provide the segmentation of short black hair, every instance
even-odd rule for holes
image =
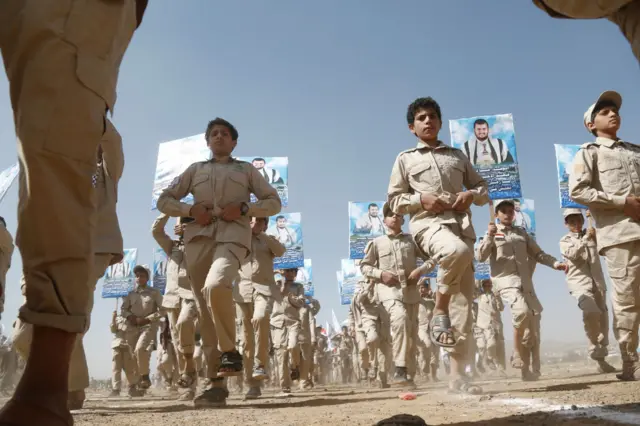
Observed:
[[[438,103],[431,97],[426,97],[424,98],[418,98],[412,103],[408,106],[406,118],[409,125],[414,123],[416,114],[421,110],[434,109],[441,122],[442,120],[441,108]]]
[[[205,134],[205,138],[208,144],[210,134],[212,130],[215,125],[220,125],[225,127],[229,130],[231,134],[232,140],[237,141],[239,136],[237,129],[228,121],[218,117],[208,123],[207,128]]]
[[[260,157],[257,157],[253,159],[252,162],[259,161],[266,162],[266,160],[265,159]]]
[[[286,219],[285,216],[281,215],[279,215],[276,217],[276,221],[280,220],[281,219]]]
[[[371,203],[368,205],[368,209],[371,209],[373,207],[379,208],[379,206],[375,203]]]
[[[608,100],[604,100],[596,104],[591,114],[590,120],[593,123],[598,112],[604,108],[609,107],[614,107],[617,111],[618,107],[614,102]],[[594,129],[591,133],[595,136],[597,137],[597,130]]]
[[[475,120],[474,124],[474,128],[478,125],[487,125],[488,128],[489,126],[488,122],[487,120],[483,118],[478,118],[480,119]]]
[[[512,208],[515,207],[515,202],[514,204],[513,200],[505,200],[499,203],[495,210],[495,211],[499,211],[504,212],[504,210],[503,210],[505,206],[510,205]]]
[[[0,222],[2,222],[2,223],[6,228],[6,222],[4,218],[0,216]]]

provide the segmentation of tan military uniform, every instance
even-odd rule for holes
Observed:
[[[575,157],[569,181],[570,195],[573,200],[588,207],[595,221],[598,233],[597,245],[599,253],[605,257],[612,284],[613,327],[616,338],[620,346],[621,356],[624,362],[638,362],[638,329],[640,322],[640,224],[622,213],[627,196],[640,196],[640,147],[630,143],[598,137],[593,143],[584,144]]]
[[[315,381],[319,384],[326,384],[328,379],[329,373],[329,357],[327,352],[328,348],[328,339],[325,335],[321,334],[316,336],[316,344],[314,352],[314,362],[315,368],[314,375]]]
[[[273,258],[282,256],[287,249],[275,238],[264,233],[252,236],[250,256],[245,259],[239,271],[240,279],[234,287],[234,299],[241,314],[240,318],[242,322],[244,347],[243,352],[245,376],[248,383],[253,383],[252,375],[254,366],[266,367],[268,364],[270,317],[273,306],[274,297],[279,296],[279,291],[276,287],[273,271]],[[257,322],[258,326],[254,328],[253,321]]]
[[[331,338],[334,346],[337,350],[337,365],[333,365],[340,377],[342,384],[351,383],[353,376],[351,356],[352,357],[354,342],[351,336],[340,333],[335,335]]]
[[[120,392],[122,380],[121,378],[123,369],[124,370],[129,386],[137,384],[139,378],[137,374],[137,367],[134,361],[130,346],[128,344],[129,339],[127,335],[131,328],[127,323],[125,318],[119,315],[111,321],[110,329],[113,336],[111,348],[112,348],[112,389]]]
[[[474,282],[472,262],[473,258],[473,246],[476,238],[471,219],[471,211],[459,212],[448,210],[440,214],[424,211],[420,200],[421,194],[434,194],[447,203],[454,203],[457,194],[467,189],[474,194],[474,204],[481,206],[489,202],[487,184],[474,169],[467,157],[459,150],[440,143],[435,150],[419,140],[417,147],[401,152],[394,163],[388,190],[388,202],[395,213],[411,215],[410,230],[420,248],[431,258],[438,259],[438,292],[453,295],[449,307],[449,315],[458,345],[450,350],[466,355],[467,349],[463,347],[471,329],[471,310]]]
[[[504,359],[501,360],[498,354],[500,348],[504,348],[504,341],[503,326],[501,316],[504,306],[500,297],[496,297],[491,291],[490,293],[482,293],[477,299],[478,311],[476,321],[476,327],[479,331],[476,341],[479,350],[483,352],[485,364],[492,363],[501,369],[505,369]]]
[[[560,249],[568,267],[567,282],[570,294],[574,297],[583,313],[583,321],[585,332],[590,343],[589,348],[589,354],[593,357],[600,359],[605,357],[608,353],[608,345],[609,323],[606,301],[606,285],[596,245],[596,241],[583,232],[579,234],[569,233],[560,239]]]
[[[348,314],[349,329],[355,331],[355,342],[357,366],[364,374],[368,374],[370,366],[370,354],[365,331],[362,322],[362,318],[364,314],[359,302],[356,294],[352,299]],[[366,284],[361,286],[359,292],[366,291]]]
[[[193,193],[195,203],[209,203],[214,206],[211,211],[213,222],[205,227],[194,222],[187,224],[184,233],[184,239],[191,282],[200,314],[203,345],[212,347],[209,369],[209,374],[217,374],[220,362],[219,352],[233,352],[236,348],[235,309],[232,292],[233,284],[241,265],[251,250],[251,231],[249,223],[251,216],[268,217],[281,211],[281,203],[277,192],[251,164],[230,158],[192,164],[175,182],[160,195],[157,205],[159,210],[171,216],[189,216],[192,205],[179,201],[188,194]],[[247,214],[232,222],[223,221],[220,217],[223,206],[244,201],[249,207]],[[250,193],[256,194],[258,201],[250,204]]]
[[[434,378],[439,365],[439,347],[433,344],[429,334],[430,324],[435,306],[435,300],[425,298],[421,298],[418,313],[418,341],[417,345],[418,351],[418,361],[421,374],[431,374]]]
[[[387,382],[387,376],[391,366],[392,360],[391,337],[389,316],[380,303],[377,290],[377,285],[371,281],[367,281],[355,296],[361,311],[361,317],[362,329],[365,335],[368,348],[370,365],[373,364],[373,369],[370,373],[371,378],[377,377],[384,386]]]
[[[631,45],[632,51],[640,62],[640,1],[636,0],[601,0],[597,1],[589,0],[533,0],[536,5],[554,18],[593,19],[605,18],[618,25],[620,29]]]
[[[166,311],[169,323],[173,345],[176,351],[175,356],[180,373],[186,373],[185,354],[192,355],[195,348],[195,324],[198,314],[187,270],[186,257],[184,253],[184,245],[181,240],[173,241],[164,230],[170,216],[162,214],[154,222],[152,229],[152,234],[157,243],[167,256],[166,284],[165,293],[163,297],[162,304]]]
[[[0,2],[0,46],[7,74],[22,167],[19,176],[20,190],[17,244],[20,248],[27,285],[27,301],[19,316],[28,323],[56,328],[75,333],[84,333],[88,327],[94,288],[86,283],[95,281],[94,238],[90,238],[97,221],[95,192],[91,179],[96,167],[96,152],[105,131],[105,114],[115,105],[118,70],[125,51],[136,28],[136,2],[132,0],[114,2],[71,0],[22,0]],[[43,238],[43,230],[47,230],[49,237]]]
[[[95,236],[94,244],[95,254],[93,258],[93,267],[89,281],[84,285],[92,291],[87,307],[88,311],[92,311],[94,300],[93,295],[98,280],[103,276],[106,269],[109,265],[120,262],[123,257],[123,242],[116,212],[117,204],[117,187],[123,171],[124,163],[124,157],[121,137],[110,121],[106,120],[106,128],[100,144],[102,151],[102,159],[98,163],[93,178],[95,189],[97,224],[93,230]],[[71,356],[69,374],[69,390],[73,392],[83,390],[89,387],[89,373],[83,343],[84,334],[88,331],[90,324],[90,317],[88,317],[85,330],[76,340]],[[20,319],[16,323],[15,339],[24,342],[17,345],[21,347],[21,354],[26,357],[29,353],[32,329],[28,323]],[[24,275],[21,285],[26,304],[28,302]]]
[[[528,327],[532,315],[532,311],[541,312],[542,308],[534,290],[532,279],[532,273],[529,260],[547,265],[552,269],[559,261],[552,256],[542,251],[536,242],[522,227],[508,227],[498,224],[498,232],[494,237],[487,234],[478,246],[476,257],[479,262],[489,261],[494,291],[500,295],[505,304],[510,306],[514,328]]]
[[[300,386],[304,389],[308,389],[312,386],[313,358],[313,349],[316,340],[315,323],[315,317],[320,309],[320,305],[318,301],[309,297],[305,297],[309,303],[302,306],[299,311],[300,317],[300,332],[299,337],[301,361],[300,362]]]
[[[417,259],[424,256],[410,235],[402,233],[396,236],[390,234],[378,237],[368,243],[360,266],[363,276],[375,282],[379,300],[390,318],[394,362],[396,367],[406,367],[408,376],[413,377],[415,373],[416,345],[418,338],[417,322],[418,318],[418,305],[421,300],[416,280],[409,280],[409,276],[417,267]],[[395,286],[388,286],[381,281],[382,272],[389,272],[397,276],[400,283]],[[433,269],[435,265],[433,261],[427,260],[420,268],[421,276]]]
[[[300,348],[299,344],[300,326],[300,315],[299,311],[304,303],[304,285],[294,282],[285,282],[283,291],[280,292],[282,296],[276,296],[270,322],[272,343],[275,351],[276,365],[280,379],[280,386],[283,388],[290,388],[291,384],[290,369],[297,369],[300,365]]]
[[[151,353],[150,348],[157,337],[158,327],[158,323],[164,314],[164,309],[162,306],[162,295],[157,289],[146,286],[142,287],[138,286],[125,297],[121,308],[122,316],[127,319],[132,315],[138,318],[145,318],[151,321],[151,323],[143,326],[137,326],[131,325],[131,331],[128,335],[128,342],[130,347],[133,351],[134,358],[137,364],[138,373],[142,376],[149,375],[150,371],[149,365]]]
[[[14,249],[13,238],[5,226],[0,223],[0,314],[4,312],[5,295],[6,287],[6,275],[11,265],[11,260]]]

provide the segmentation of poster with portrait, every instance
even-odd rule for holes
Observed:
[[[304,259],[304,267],[298,268],[298,272],[296,278],[296,282],[303,284],[305,292],[305,296],[313,297],[314,295],[313,277],[312,272],[312,263],[311,259]]]
[[[151,275],[152,279],[151,286],[157,289],[164,295],[166,287],[167,275],[168,258],[165,252],[160,247],[155,247],[153,254],[153,267],[151,271]]]
[[[586,209],[586,207],[572,200],[569,195],[569,176],[572,170],[572,164],[576,155],[580,149],[580,145],[558,144],[554,145],[556,155],[560,202],[561,208],[575,208]]]
[[[278,239],[286,248],[286,253],[281,257],[274,258],[274,269],[299,268],[304,267],[304,263],[303,240],[301,224],[301,213],[281,213],[270,218],[268,228],[266,233]]]
[[[133,290],[135,285],[135,276],[133,271],[137,262],[137,249],[124,249],[124,256],[122,261],[116,264],[109,266],[106,270],[103,279],[102,298],[112,298],[123,297]]]
[[[157,201],[162,191],[167,187],[194,162],[206,161],[211,158],[211,152],[207,145],[204,134],[196,135],[176,140],[165,142],[159,144],[157,162],[152,194],[152,210],[156,209]],[[182,201],[188,203],[193,203],[193,196],[189,193]]]
[[[237,159],[252,164],[267,181],[270,184],[276,189],[281,199],[283,208],[288,206],[288,157],[263,157],[255,156],[253,157],[237,157]],[[258,199],[251,193],[251,201],[254,202]]]
[[[451,143],[453,147],[460,149],[469,159],[476,170],[488,182],[489,195],[492,200],[507,198],[521,198],[522,194],[516,149],[513,117],[510,113],[450,120]]]
[[[386,227],[384,223],[383,210],[384,201],[369,201],[365,202],[349,202],[349,259],[362,259],[364,256],[364,251],[368,242],[379,236],[386,234]]]
[[[474,255],[474,278],[477,280],[481,280],[490,279],[491,277],[490,265],[488,261],[486,262],[478,262]],[[476,253],[477,248],[483,242],[484,237],[479,237],[474,245],[474,253]]]
[[[516,199],[511,199],[514,205],[514,215],[513,226],[517,226],[523,228],[535,239],[536,237],[536,230],[535,209],[534,200],[530,199],[518,198]],[[495,200],[493,205],[497,205],[501,200]],[[496,225],[500,220],[496,217]]]
[[[19,173],[19,163],[15,163],[14,165],[0,172],[0,202],[2,200],[12,185]]]
[[[341,304],[350,304],[354,294],[357,292],[360,286],[360,281],[364,278],[360,270],[360,260],[348,259],[341,259],[341,272],[340,270],[341,281],[340,288]]]

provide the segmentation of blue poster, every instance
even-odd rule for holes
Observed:
[[[386,227],[384,223],[383,210],[384,201],[379,201],[375,202],[349,202],[349,259],[362,259],[364,256],[364,251],[368,242],[379,236],[386,234]]]
[[[12,185],[19,172],[19,163],[15,163],[14,165],[6,169],[0,173],[0,202],[2,200]]]
[[[160,247],[155,247],[153,254],[153,267],[151,271],[152,281],[150,285],[160,291],[164,295],[166,287],[167,278],[167,274],[168,258],[165,252]]]
[[[271,217],[269,222],[269,226],[266,233],[278,239],[285,247],[286,251],[283,256],[274,259],[274,269],[300,268],[304,266],[303,240],[301,224],[301,213],[281,213]]]
[[[438,270],[438,266],[436,263],[436,265],[431,271],[424,275],[422,276],[429,278],[436,278],[437,276]],[[416,261],[417,267],[421,267],[424,263],[423,259],[421,258],[417,258]]]
[[[580,148],[580,145],[554,144],[556,156],[559,188],[560,202],[561,208],[575,208],[586,209],[586,207],[573,201],[569,195],[569,175],[572,169],[572,164],[575,157]]]
[[[314,291],[312,271],[312,263],[311,259],[304,259],[304,267],[298,268],[298,273],[296,277],[296,282],[300,283],[304,285],[305,292],[305,296],[314,297]]]
[[[341,304],[345,305],[350,304],[354,295],[360,286],[360,282],[363,278],[359,265],[361,261],[350,259],[341,259],[341,270],[339,274],[339,280]]]
[[[152,194],[152,210],[156,209],[157,200],[164,189],[170,185],[172,181],[186,170],[192,163],[203,161],[208,161],[211,157],[211,152],[207,145],[204,134],[200,134],[194,136],[162,143],[159,143],[157,163]],[[182,201],[189,204],[193,203],[193,198],[192,194],[188,194]]]
[[[482,242],[484,237],[479,237],[476,242],[474,246],[474,263],[473,261],[475,271],[474,272],[474,278],[477,280],[483,280],[491,278],[490,266],[489,262],[478,262],[475,258],[475,253],[477,248]]]
[[[104,277],[102,293],[102,298],[114,298],[127,296],[129,292],[133,290],[135,286],[135,276],[133,272],[137,262],[137,249],[124,249],[124,257],[122,261],[116,264],[110,266],[106,269]]]
[[[460,149],[470,160],[475,169],[488,183],[490,199],[515,198],[522,197],[515,138],[513,118],[511,114],[501,114],[499,115],[483,116],[450,120],[451,143],[453,147]]]
[[[281,199],[283,208],[288,206],[288,157],[238,157],[238,160],[244,161],[250,163],[264,176],[268,183],[272,185],[277,191]],[[251,193],[251,201],[255,203],[256,197]]]

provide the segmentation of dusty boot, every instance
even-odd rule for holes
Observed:
[[[111,392],[108,396],[108,398],[112,398],[119,397],[121,391],[119,389],[115,389],[111,391]]]
[[[408,384],[409,382],[407,375],[406,367],[396,367],[394,376],[393,381],[394,386],[403,386]]]
[[[141,389],[145,390],[150,388],[151,386],[151,382],[149,376],[150,375],[142,375],[142,377],[138,385],[140,388]]]
[[[179,396],[178,399],[180,401],[193,401],[195,397],[195,391],[191,389],[188,389]]]
[[[220,387],[211,387],[203,392],[203,393],[194,398],[194,408],[215,408],[224,407],[226,404],[226,399],[228,398],[229,394],[228,390],[224,388]]]
[[[639,369],[640,371],[640,366],[637,362],[633,361],[624,361],[622,368],[622,373],[616,375],[617,379],[623,381],[632,381],[637,380],[640,376]]]
[[[69,410],[77,410],[82,409],[85,399],[85,393],[83,389],[78,391],[73,391],[69,392],[68,397],[68,406]]]
[[[259,386],[251,386],[245,396],[245,400],[253,400],[258,399],[261,395],[261,390]]]
[[[144,396],[145,393],[144,390],[138,389],[139,388],[135,385],[131,385],[128,390],[128,395],[131,397],[140,397]]]
[[[598,373],[602,374],[613,373],[617,371],[615,367],[605,361],[604,357],[603,359],[597,359],[598,366],[597,369]]]
[[[388,376],[386,372],[381,372],[379,373],[380,387],[381,389],[385,389],[390,388],[390,385],[388,384],[387,377]]]

